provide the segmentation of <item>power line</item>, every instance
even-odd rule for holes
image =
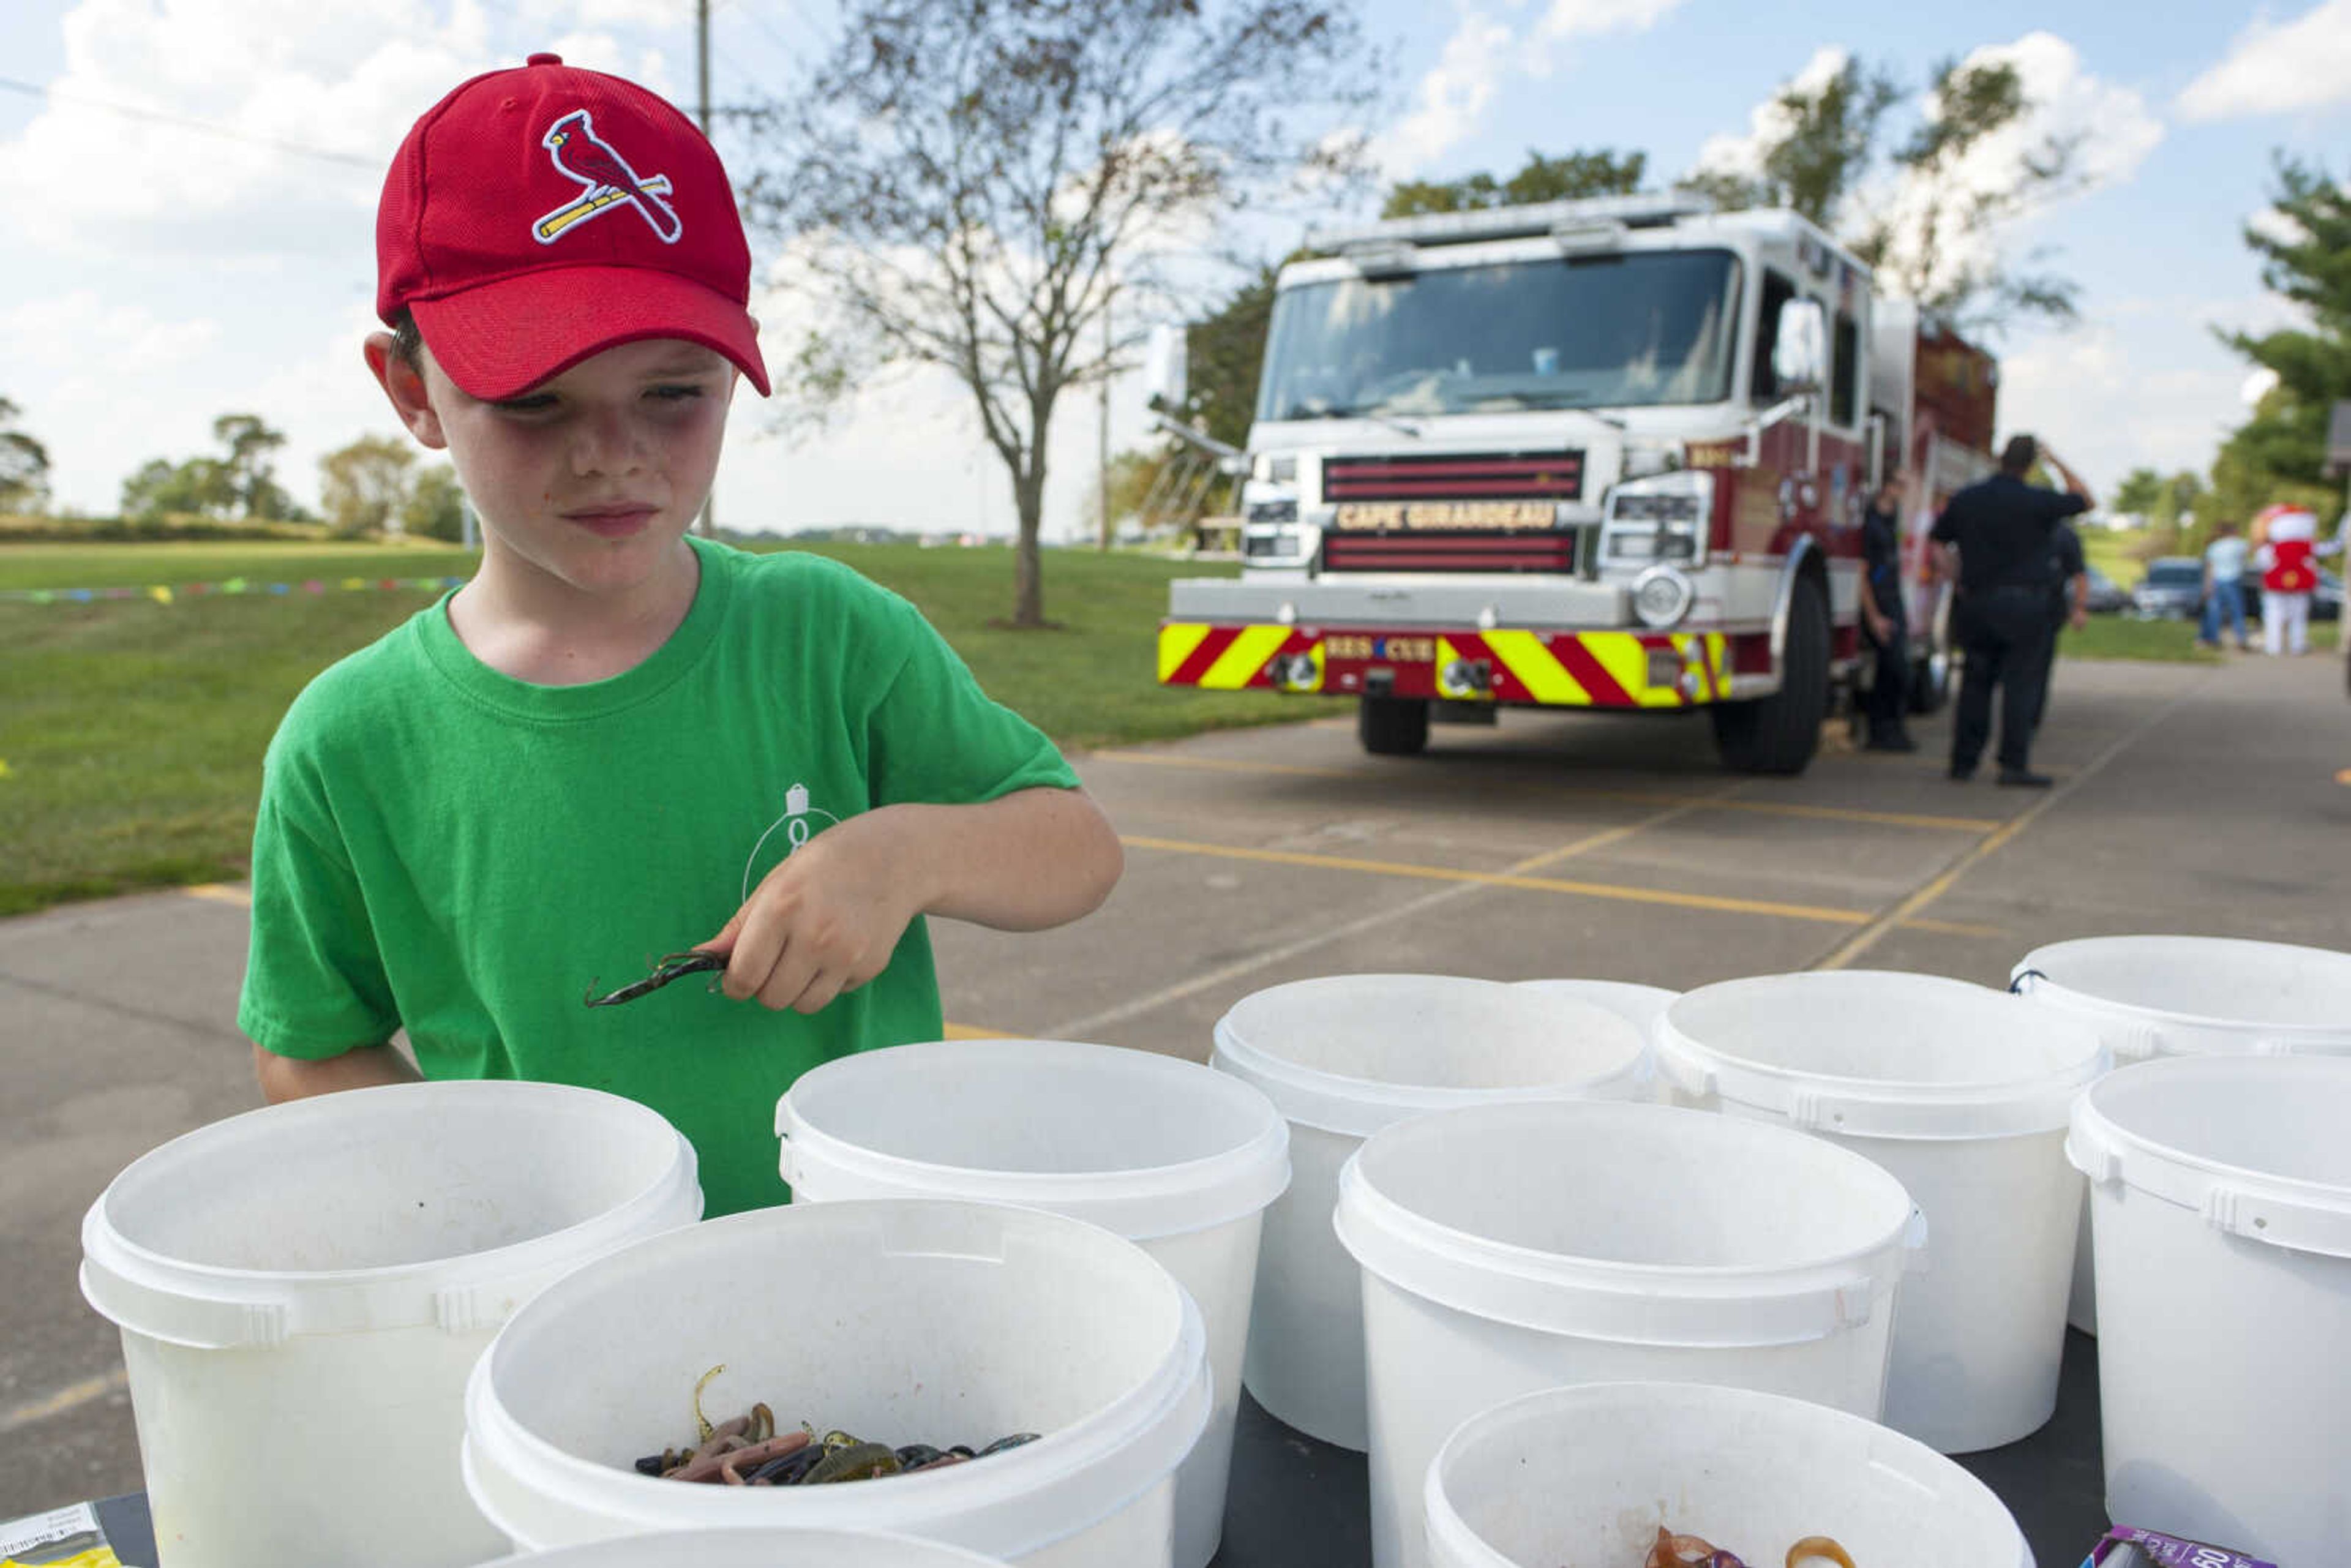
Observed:
[[[383,166],[381,161],[247,133],[194,119],[66,93],[43,86],[0,76],[0,89],[42,98],[53,102],[86,107],[137,120],[163,124],[292,154],[380,172]]]

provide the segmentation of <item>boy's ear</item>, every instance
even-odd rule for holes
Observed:
[[[437,411],[432,406],[426,383],[419,369],[396,353],[394,336],[388,332],[376,332],[368,336],[362,350],[368,366],[411,434],[428,449],[444,450],[448,444]]]

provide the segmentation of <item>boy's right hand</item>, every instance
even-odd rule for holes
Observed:
[[[841,994],[871,981],[887,966],[907,926],[925,905],[914,866],[904,863],[903,837],[891,831],[887,808],[849,820],[809,841],[766,876],[718,935],[697,946],[730,956],[720,987],[730,998],[756,999],[772,1009],[816,1013]]]

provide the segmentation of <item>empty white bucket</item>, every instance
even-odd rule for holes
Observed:
[[[2069,940],[2033,949],[2014,967],[2010,989],[2042,1005],[2081,1019],[2097,1030],[2117,1066],[2167,1055],[2351,1054],[2351,955],[2292,945],[2194,936],[2125,936]],[[2068,1321],[2086,1333],[2096,1333],[2093,1239],[2085,1206],[2072,1287]]]
[[[1331,1232],[1341,1169],[1364,1139],[1395,1121],[1441,1108],[1534,1097],[1646,1099],[1654,1083],[1649,1047],[1639,1032],[1605,1008],[1501,982],[1423,975],[1355,975],[1308,979],[1263,989],[1238,1001],[1216,1025],[1211,1065],[1262,1089],[1291,1125],[1292,1184],[1266,1211],[1244,1379],[1250,1393],[1278,1420],[1323,1441],[1362,1451],[1367,1445],[1361,1294],[1356,1269]]]
[[[2166,1058],[2117,1070],[2092,1088],[2076,1109],[2067,1153],[2090,1177],[2101,1319],[2100,1375],[2107,1511],[2114,1519],[2186,1538],[2221,1542],[2278,1564],[2340,1563],[2351,1528],[2351,1058]]]
[[[1343,1171],[1334,1228],[1361,1268],[1366,1345],[1372,1532],[1374,1568],[1415,1568],[1425,1561],[1422,1481],[1443,1438],[1469,1416],[1518,1396],[1564,1384],[1650,1380],[1702,1382],[1790,1394],[1875,1419],[1881,1406],[1896,1290],[1923,1229],[1909,1197],[1894,1176],[1861,1155],[1777,1125],[1661,1105],[1538,1102],[1445,1111],[1395,1124],[1367,1141]]]
[[[484,1568],[1003,1568],[1002,1562],[939,1542],[892,1534],[782,1528],[741,1530],[726,1529],[641,1535],[500,1559]]]
[[[1216,1400],[1207,1427],[1177,1477],[1175,1568],[1205,1568],[1218,1548],[1263,1211],[1290,1183],[1288,1124],[1261,1091],[1198,1064],[1141,1051],[1079,1042],[990,1040],[914,1044],[857,1053],[815,1069],[797,1081],[777,1108],[782,1173],[799,1202],[885,1197],[948,1197],[1035,1207],[1092,1221],[1142,1245],[1191,1293],[1204,1319]]]
[[[1205,1426],[1211,1398],[1199,1312],[1165,1268],[1136,1246],[1097,1226],[1040,1210],[947,1200],[876,1199],[785,1206],[726,1217],[625,1249],[576,1272],[517,1313],[481,1360],[467,1388],[464,1469],[477,1506],[524,1551],[667,1530],[789,1526],[896,1532],[941,1541],[1035,1568],[1166,1568],[1171,1561],[1175,1472]],[[632,1462],[689,1434],[695,1382],[719,1364],[701,1400],[715,1418],[767,1401],[781,1426],[804,1420],[887,1443],[983,1444],[1012,1432],[1038,1431],[1040,1440],[955,1468],[842,1485],[777,1489],[691,1485],[639,1475]]]
[[[1656,1043],[1660,1073],[1677,1103],[1778,1122],[1830,1139],[1886,1166],[1924,1211],[1932,1240],[1928,1269],[1905,1283],[1886,1389],[1885,1423],[1948,1454],[2011,1443],[2039,1428],[2053,1413],[2084,1185],[2063,1151],[2073,1101],[2107,1068],[2105,1050],[2090,1028],[2001,992],[1944,977],[1849,970],[1756,977],[1700,988],[1669,1007]]]
[[[120,1328],[158,1549],[166,1568],[243,1568],[258,1562],[419,1568],[478,1563],[505,1543],[468,1502],[457,1459],[466,1375],[502,1322],[537,1291],[583,1262],[636,1239],[693,1223],[702,1207],[693,1148],[654,1111],[597,1091],[545,1083],[455,1081],[356,1090],[256,1110],[187,1133],[131,1163],[100,1195],[83,1220],[82,1293]]]
[[[1809,1536],[1830,1536],[1865,1568],[2032,1568],[2033,1558],[2012,1516],[1984,1483],[1927,1447],[1856,1416],[1782,1396],[1693,1384],[1597,1384],[1545,1390],[1510,1401],[1466,1420],[1446,1441],[1425,1478],[1429,1560],[1436,1568],[1639,1568],[1661,1528],[1698,1536],[1758,1568],[1779,1568],[1789,1548]]]
[[[1681,993],[1664,988],[1631,982],[1580,978],[1551,978],[1519,982],[1520,988],[1543,995],[1593,1003],[1615,1013],[1635,1027],[1644,1040],[1654,1044],[1656,1028],[1667,1009]]]

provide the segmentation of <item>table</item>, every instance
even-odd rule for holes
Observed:
[[[1236,1431],[1224,1542],[1211,1568],[1363,1568],[1370,1560],[1367,1466],[1364,1456],[1307,1437],[1272,1418],[1244,1391]],[[2070,1328],[2066,1335],[2055,1416],[2043,1428],[2022,1441],[1958,1460],[2001,1496],[2019,1522],[2041,1568],[2074,1568],[2105,1531],[2095,1340]],[[132,1568],[153,1568],[152,1532],[143,1493],[96,1504],[123,1563]]]

